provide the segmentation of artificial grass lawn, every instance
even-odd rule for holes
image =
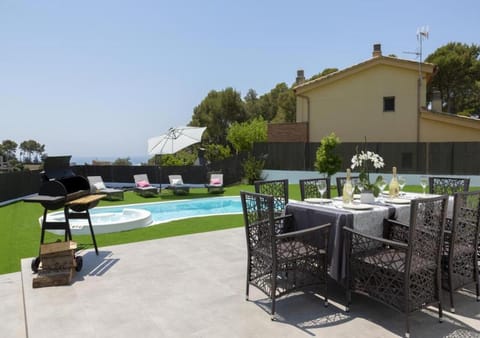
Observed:
[[[0,274],[20,271],[20,259],[28,257],[34,257],[38,255],[41,230],[38,219],[43,213],[43,207],[37,203],[27,203],[20,201],[0,208]],[[169,222],[144,228],[115,233],[96,235],[97,245],[100,247],[182,235],[238,227],[243,225],[243,215],[224,215],[193,218]],[[170,190],[163,190],[159,197],[151,198],[146,198],[139,196],[132,192],[125,192],[125,201],[101,201],[99,206],[106,206],[163,201],[208,197],[215,197],[217,195],[207,193],[207,189],[190,189],[190,194],[186,196],[174,196]],[[239,196],[240,190],[254,191],[253,186],[249,185],[237,185],[226,188],[225,194],[218,196]],[[80,248],[93,247],[91,235],[79,235],[74,237]],[[59,239],[63,240],[64,236],[56,236],[46,231],[45,243],[53,242]],[[299,198],[299,189],[297,184],[292,186],[292,198]],[[296,196],[294,190],[298,191]]]
[[[41,229],[38,220],[43,212],[43,208],[40,204],[32,203],[17,202],[0,208],[0,274],[20,271],[20,259],[28,257],[34,257],[38,255]],[[243,226],[243,215],[224,215],[192,218],[169,222],[144,228],[122,232],[96,235],[97,245],[100,247],[182,235],[230,228]],[[185,199],[208,197],[216,196],[208,193],[206,189],[191,189],[188,196],[176,196],[167,190],[162,190],[160,197],[146,198],[139,196],[132,192],[125,192],[125,201],[101,201],[99,206],[105,206]],[[227,188],[223,196],[239,196],[240,190],[254,191],[253,185],[236,185]],[[93,247],[90,235],[74,236],[74,240],[78,243],[80,247]],[[300,201],[300,190],[298,184],[290,184],[289,189],[289,197]],[[45,243],[53,242],[59,239],[63,240],[63,236],[56,236],[46,231]],[[406,186],[404,190],[412,192],[422,192],[421,186]],[[336,196],[336,190],[332,188],[332,197]]]

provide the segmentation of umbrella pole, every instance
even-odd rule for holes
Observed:
[[[154,164],[158,166],[161,166],[161,156],[163,155],[159,154],[156,154],[154,158]]]

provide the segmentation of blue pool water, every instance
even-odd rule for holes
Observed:
[[[202,198],[176,201],[160,202],[125,205],[113,207],[98,207],[90,210],[90,214],[101,213],[120,212],[125,208],[130,208],[143,209],[151,212],[154,224],[180,219],[194,217],[206,216],[222,214],[237,214],[242,212],[241,202],[239,197],[216,197],[212,198]]]

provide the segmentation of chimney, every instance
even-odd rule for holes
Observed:
[[[382,44],[376,43],[378,44],[374,44],[373,47],[372,57],[377,57],[382,56],[381,45]]]
[[[305,82],[304,70],[300,69],[298,70],[297,71],[296,84],[300,84],[304,82]]]
[[[436,90],[433,90],[432,93],[432,105],[431,110],[435,112],[442,112],[442,100],[440,91]]]

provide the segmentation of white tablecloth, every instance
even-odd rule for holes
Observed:
[[[310,203],[302,201],[290,200],[286,211],[294,216],[296,229],[302,229],[325,223],[331,223],[329,243],[330,275],[333,279],[342,282],[345,276],[345,267],[346,267],[343,238],[343,226],[352,227],[357,230],[370,235],[382,237],[383,233],[383,220],[386,218],[393,218],[408,225],[410,218],[410,203],[404,204],[400,204],[388,203],[388,197],[382,197],[375,199],[375,203],[370,205],[371,208],[367,210],[355,210],[344,206],[342,201],[334,199],[329,203],[323,204]],[[401,196],[401,198],[408,200],[425,197],[431,197],[435,195],[414,194],[408,193]],[[449,205],[449,213],[446,214],[451,216],[452,203],[450,200]],[[357,200],[353,203],[359,203]]]

